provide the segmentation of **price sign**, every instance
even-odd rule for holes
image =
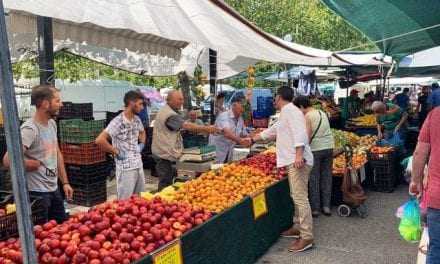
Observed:
[[[153,255],[153,263],[156,264],[183,264],[183,260],[182,256],[181,245],[180,240],[176,240],[176,241],[171,244],[170,244],[163,249],[154,254]]]
[[[255,220],[266,214],[267,214],[268,210],[265,193],[264,189],[262,192],[255,194],[252,198],[253,208],[254,218]]]

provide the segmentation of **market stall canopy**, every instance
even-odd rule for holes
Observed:
[[[384,54],[377,52],[340,52],[338,53],[334,53],[333,56],[351,64],[352,65],[376,66],[383,65],[391,65],[393,59],[389,56],[385,56]]]
[[[440,64],[439,60],[440,56],[440,47],[435,47],[425,50],[421,51],[405,57],[401,59],[396,70],[392,75],[401,77],[406,76],[440,76]]]
[[[277,73],[273,73],[273,74],[265,78],[265,80],[287,82],[289,77],[294,80],[299,80],[301,73],[308,74],[315,70],[317,80],[332,80],[337,79],[340,77],[335,73],[340,72],[342,73],[346,71],[344,69],[336,68],[321,69],[317,67],[307,67],[302,66],[298,67],[293,67],[286,71],[282,71]]]
[[[395,58],[400,58],[413,53],[440,45],[440,25],[438,17],[440,10],[440,1],[436,0],[409,1],[393,0],[358,1],[346,0],[322,0],[327,6],[350,23],[361,31],[378,46],[384,54],[393,56]]]
[[[219,0],[151,0],[147,1],[123,0],[79,0],[74,2],[66,0],[5,0],[5,5],[9,10],[9,31],[13,57],[19,59],[36,50],[36,16],[45,16],[54,18],[54,48],[58,50],[64,48],[76,54],[130,71],[152,75],[172,75],[183,69],[190,73],[199,58],[199,63],[208,64],[207,51],[210,47],[218,52],[218,78],[224,78],[235,74],[251,64],[261,61],[302,65],[327,65],[330,53],[326,52],[324,56],[310,48],[294,44],[288,45],[284,42],[259,29],[223,2]]]
[[[130,64],[130,59],[135,60],[135,55],[144,54],[148,60],[157,62],[161,58],[179,60],[181,49],[188,45],[184,37],[186,33],[179,33],[179,29],[188,31],[195,30],[194,28],[183,28],[179,21],[188,19],[175,8],[166,8],[167,15],[176,18],[172,20],[168,20],[164,17],[157,16],[156,10],[162,8],[156,4],[143,1],[87,0],[72,1],[64,0],[4,0],[5,6],[9,10],[8,24],[11,52],[13,59],[19,59],[29,53],[35,52],[37,48],[36,23],[36,16],[53,17],[54,49],[68,48],[73,52],[97,60],[108,60],[109,64]],[[117,61],[118,56],[112,58],[113,54],[120,55],[121,61]]]

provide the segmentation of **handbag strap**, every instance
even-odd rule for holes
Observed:
[[[312,135],[310,140],[310,144],[312,142],[320,128],[322,121],[322,116],[321,111],[318,110],[319,116],[320,114],[320,119],[318,125],[316,129]]]

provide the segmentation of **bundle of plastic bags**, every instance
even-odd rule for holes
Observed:
[[[420,215],[420,207],[418,202],[416,198],[413,197],[401,207],[399,216],[401,216],[401,220],[399,226],[399,231],[402,238],[409,242],[416,242],[420,240],[422,232],[422,229]]]

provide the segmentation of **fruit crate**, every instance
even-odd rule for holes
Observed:
[[[89,143],[94,142],[97,137],[101,132],[104,128],[105,120],[97,120],[85,121],[81,119],[72,119],[70,120],[61,120],[59,124],[59,133],[60,141],[64,143],[69,143],[78,144]]]
[[[0,168],[0,190],[8,191],[12,191],[11,173],[11,171],[4,168]]]
[[[60,112],[58,116],[58,119],[76,119],[89,120],[93,120],[93,103],[81,103],[63,102],[63,106],[60,110]]]
[[[11,213],[11,214],[0,216],[0,240],[5,240],[9,238],[18,236],[18,229],[17,218],[16,213]],[[46,221],[43,203],[43,199],[32,195],[30,195],[30,201],[32,216],[32,220],[34,224],[42,224]],[[0,207],[4,208],[7,204],[14,203],[14,198],[12,192],[4,191],[0,191]]]
[[[120,110],[116,112],[112,112],[108,111],[106,113],[106,126],[117,116],[122,112],[124,111]]]
[[[252,120],[253,124],[253,127],[256,128],[267,128],[269,123],[269,118],[263,118],[261,119],[254,119]]]
[[[111,167],[107,160],[101,163],[89,165],[76,165],[66,164],[66,170],[69,180],[70,184],[92,184],[102,182],[106,180],[110,173]]]
[[[63,143],[59,146],[64,158],[64,162],[68,164],[79,165],[88,165],[100,163],[106,161],[106,156],[104,151],[97,145],[93,143],[83,144],[69,144]]]
[[[107,190],[106,181],[87,185],[82,184],[73,184],[71,185],[74,191],[73,194],[73,198],[70,203],[83,206],[89,207],[105,202],[107,199]]]
[[[374,153],[369,151],[367,154],[368,160],[371,161],[386,161],[393,162],[395,158],[395,151],[390,152],[386,153],[380,153],[382,154],[376,153]]]
[[[0,159],[2,159],[7,150],[7,146],[5,134],[5,130],[3,126],[0,126]]]
[[[371,169],[373,174],[372,183],[372,190],[379,192],[385,192],[389,193],[394,191],[397,183],[397,175],[396,168],[393,163],[386,161],[380,162],[379,160],[374,162],[370,162]]]

